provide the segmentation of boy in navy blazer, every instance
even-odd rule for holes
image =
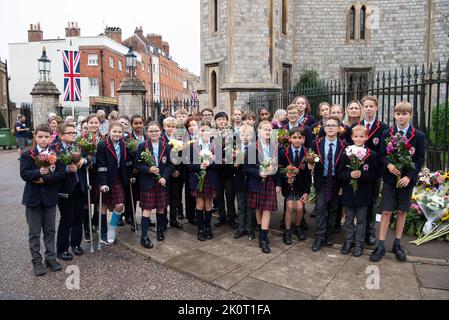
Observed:
[[[46,124],[42,124],[36,127],[35,134],[35,138],[36,146],[30,150],[22,154],[20,160],[20,174],[22,179],[26,182],[23,194],[22,204],[26,206],[26,215],[29,228],[29,243],[34,272],[35,276],[41,276],[47,274],[42,262],[42,257],[40,253],[40,235],[42,229],[46,251],[45,255],[46,265],[53,271],[58,271],[62,269],[61,265],[56,261],[55,236],[56,205],[58,202],[58,182],[63,181],[65,177],[64,167],[60,161],[56,161],[50,168],[44,167],[39,168],[36,163],[36,159],[40,153],[48,151],[48,147],[51,141],[51,128]]]
[[[316,194],[316,206],[315,210],[316,214],[316,238],[312,248],[313,251],[319,251],[323,245],[332,246],[335,222],[339,201],[338,197],[339,187],[337,180],[337,172],[336,168],[344,152],[345,146],[342,140],[338,139],[338,133],[341,123],[339,118],[330,116],[325,123],[325,127],[326,137],[317,140],[313,147],[313,151],[319,156],[320,161],[314,165],[314,179]]]
[[[337,167],[338,177],[342,186],[342,204],[346,211],[346,239],[341,251],[342,254],[348,254],[353,247],[353,256],[357,257],[362,256],[365,237],[367,208],[371,201],[373,189],[372,183],[376,178],[378,170],[377,167],[377,154],[365,146],[368,136],[368,130],[363,126],[359,125],[354,127],[353,126],[351,138],[354,142],[354,146],[365,149],[365,155],[361,163],[361,167],[355,171],[350,168],[351,160],[346,152]],[[357,189],[355,192],[351,183],[352,179],[357,181]],[[354,218],[357,218],[357,226],[354,225]]]
[[[396,125],[383,133],[381,141],[381,153],[383,169],[383,185],[381,206],[382,210],[382,216],[379,234],[379,240],[378,245],[372,253],[370,257],[371,261],[376,262],[380,261],[385,254],[385,247],[384,243],[389,226],[391,216],[393,211],[397,211],[396,236],[394,242],[392,251],[399,261],[406,261],[406,254],[400,244],[406,219],[406,214],[410,208],[413,189],[418,180],[418,175],[421,170],[424,163],[427,142],[425,134],[412,126],[411,121],[413,114],[413,107],[409,102],[403,101],[394,106],[394,114]],[[385,140],[389,137],[392,137],[399,133],[403,137],[405,136],[415,168],[404,168],[400,171],[387,157],[387,148]]]

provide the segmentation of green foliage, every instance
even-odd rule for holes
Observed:
[[[429,139],[432,143],[440,148],[449,147],[449,110],[449,106],[446,106],[446,103],[441,103],[438,108],[434,105],[432,112],[432,124],[431,131]],[[448,136],[445,136],[445,127],[446,125],[447,134]],[[435,132],[437,135],[437,139],[435,139]],[[436,130],[438,125],[438,131]]]
[[[301,76],[294,88],[294,91],[301,95],[307,96],[311,105],[313,115],[316,115],[318,107],[321,102],[327,102],[332,104],[332,97],[328,93],[328,89],[325,82],[320,78],[318,72],[315,70],[306,70]]]
[[[422,230],[425,223],[426,223],[426,219],[424,215],[418,213],[416,209],[409,209],[411,210],[407,213],[405,226],[404,229],[404,233],[408,235],[409,236],[415,236],[419,238],[419,237],[423,236]],[[390,228],[394,230],[396,227],[397,215],[396,213],[392,215],[391,219]]]

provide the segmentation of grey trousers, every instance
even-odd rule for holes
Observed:
[[[239,191],[236,193],[238,210],[239,222],[239,230],[241,231],[245,231],[250,232],[254,230],[253,217],[254,215],[255,217],[255,209],[253,209],[249,208],[248,201],[248,191],[246,190],[244,191]]]
[[[365,236],[368,237],[371,235],[375,236],[376,234],[376,215],[378,212],[378,201],[381,187],[382,183],[382,178],[381,178],[374,181],[373,182],[373,192],[370,207],[369,205],[367,209],[366,222],[366,232]]]
[[[316,193],[316,205],[315,209],[316,219],[316,225],[315,234],[316,238],[323,241],[328,240],[333,240],[335,227],[335,223],[338,207],[339,201],[338,194],[338,190],[334,191],[332,198],[330,202],[326,202],[325,198],[325,194],[324,190],[320,190],[322,191]]]
[[[40,253],[40,241],[41,229],[43,232],[43,238],[45,246],[45,260],[56,260],[55,235],[56,206],[47,207],[43,205],[36,207],[26,207],[26,216],[29,229],[29,245],[33,263],[42,263],[42,257]]]
[[[367,206],[351,206],[349,207],[345,207],[346,211],[346,218],[345,222],[346,232],[346,242],[350,243],[354,243],[354,241],[362,246],[363,246],[365,238],[366,221],[367,211]],[[357,218],[357,223],[358,224],[354,225],[354,218]]]

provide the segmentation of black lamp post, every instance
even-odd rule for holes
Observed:
[[[129,77],[132,78],[134,77],[135,71],[137,68],[137,57],[133,50],[132,46],[129,46],[129,50],[127,54],[125,55],[126,61],[126,68],[128,69],[129,73]]]
[[[45,82],[51,81],[50,80],[50,72],[51,62],[48,58],[46,54],[46,49],[44,46],[42,50],[42,55],[38,60],[38,67],[40,75],[40,81]]]

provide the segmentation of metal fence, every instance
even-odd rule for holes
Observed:
[[[170,115],[174,115],[179,109],[185,109],[191,114],[193,108],[199,109],[199,101],[193,100],[161,99],[163,100],[150,101],[147,103],[147,107],[145,109],[148,111],[144,115],[146,119],[150,118],[154,120],[157,120],[162,111],[166,106],[170,111]]]
[[[316,109],[319,103],[323,101],[340,104],[344,107],[352,100],[359,100],[366,95],[375,95],[379,101],[378,117],[384,122],[390,125],[394,125],[394,106],[399,102],[405,100],[412,104],[414,112],[413,125],[426,133],[428,140],[428,147],[426,163],[431,170],[449,170],[449,90],[449,59],[446,63],[431,64],[427,70],[424,65],[420,67],[416,66],[384,72],[350,81],[335,80],[331,81],[324,81],[318,86],[310,87],[298,86],[295,91],[273,92],[260,92],[250,97],[248,103],[248,109],[255,112],[262,107],[269,109],[272,115],[277,109],[286,109],[296,96],[302,95],[307,96],[312,103],[312,112],[316,113]]]

